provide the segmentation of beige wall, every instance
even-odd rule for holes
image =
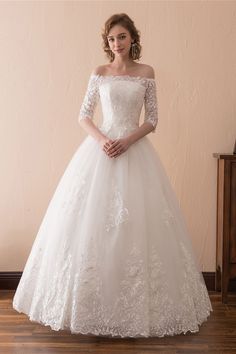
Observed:
[[[142,1],[52,2],[21,2],[0,2],[0,43],[1,49],[0,62],[1,138],[0,161],[1,166],[0,231],[0,271],[18,271],[22,270],[49,202],[60,178],[75,151],[86,135],[77,122],[79,108],[87,85],[88,76],[94,67],[107,62],[102,50],[100,32],[107,17],[116,12],[125,12],[131,16],[140,30],[143,49],[141,62],[151,64],[155,69],[158,87],[159,123],[156,134],[149,134],[149,138],[157,149],[179,200],[186,219],[192,241],[203,271],[215,271],[216,195],[216,161],[212,156],[212,152],[232,152],[236,130],[236,2],[218,1]],[[96,112],[96,122],[100,117],[100,105]]]

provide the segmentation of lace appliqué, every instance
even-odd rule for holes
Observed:
[[[144,102],[145,111],[144,122],[149,122],[153,125],[154,129],[152,131],[153,134],[156,130],[156,128],[158,121],[158,104],[156,90],[156,84],[155,80],[150,80],[152,81],[148,81],[148,85],[145,93]]]
[[[185,281],[182,288],[182,293],[184,301],[186,304],[186,308],[194,306],[197,309],[196,314],[197,319],[199,323],[204,316],[204,314],[209,313],[213,310],[209,297],[203,276],[201,272],[198,269],[193,259],[191,254],[186,247],[183,242],[180,242],[180,246],[184,255],[183,259],[184,265],[184,275]],[[193,298],[189,297],[189,294],[193,294]]]
[[[46,325],[52,326],[55,330],[59,330],[64,324],[66,320],[65,315],[67,312],[67,301],[70,296],[70,283],[73,276],[72,269],[73,264],[72,261],[72,254],[69,252],[70,246],[66,239],[62,245],[62,246],[56,262],[51,272],[53,275],[50,281],[50,287],[46,289],[37,290],[34,299],[34,306],[31,307],[33,312],[35,308],[35,313],[37,313],[37,305],[39,309],[39,306],[37,298],[42,302],[42,307],[38,314],[40,322],[45,322],[46,320]]]
[[[88,83],[87,90],[86,92],[80,109],[78,121],[80,121],[85,118],[87,117],[91,119],[93,119],[95,109],[97,105],[99,98],[100,98],[99,93],[98,77],[95,75],[91,75]]]
[[[107,205],[107,212],[106,214],[107,216],[105,224],[106,231],[109,232],[111,228],[117,227],[120,224],[128,221],[129,214],[128,209],[125,205],[124,202],[122,195],[113,178],[112,183],[111,194],[110,199]]]
[[[119,293],[114,306],[114,319],[113,326],[115,326],[115,331],[114,335],[125,337],[148,336],[148,320],[144,315],[144,309],[147,308],[148,302],[148,290],[146,286],[145,275],[145,267],[144,260],[142,257],[141,252],[136,245],[133,245],[124,264],[124,278],[120,284],[120,293]]]
[[[47,277],[49,269],[43,257],[43,253],[47,251],[45,248],[43,251],[41,246],[40,249],[35,249],[35,256],[32,252],[30,257],[28,259],[28,265],[23,274],[13,300],[13,306],[17,311],[27,313],[31,321],[35,321],[46,325],[50,325],[52,329],[57,330],[63,327],[64,316],[66,312],[66,306],[69,295],[70,289],[69,283],[72,275],[71,269],[72,265],[72,256],[69,252],[69,247],[67,239],[61,247],[61,251],[57,256],[57,260],[50,270],[52,277],[48,283]],[[28,298],[27,294],[31,294]],[[33,246],[36,247],[36,242]]]
[[[40,266],[42,261],[43,251],[42,247],[37,247],[37,239],[34,243],[30,256],[29,256],[25,265],[24,271],[21,277],[15,294],[13,300],[13,306],[17,311],[21,311],[25,304],[28,306],[32,303],[32,289],[36,283],[39,271]],[[26,291],[23,290],[26,289]]]
[[[169,211],[171,210],[167,210],[167,209],[163,211],[162,218],[167,226],[171,225],[172,223],[173,225],[174,219],[174,215]]]
[[[78,179],[75,183],[75,184],[70,187],[70,190],[66,191],[64,198],[64,200],[61,207],[61,210],[64,215],[71,215],[75,213],[76,213],[79,217],[84,209],[83,207],[88,187],[88,182],[86,178],[80,173],[81,174],[76,174],[78,175]]]

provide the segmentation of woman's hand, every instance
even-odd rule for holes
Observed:
[[[100,141],[99,143],[101,146],[103,151],[107,153],[107,150],[112,143],[114,141],[108,137],[104,136]]]
[[[126,137],[122,138],[116,139],[110,142],[109,141],[109,146],[107,147],[106,152],[109,157],[117,157],[128,149],[131,144],[131,143],[128,137]]]

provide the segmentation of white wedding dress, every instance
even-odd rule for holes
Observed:
[[[54,330],[66,329],[73,333],[125,337],[143,337],[173,335],[189,331],[198,333],[200,324],[210,315],[212,307],[203,277],[193,251],[184,218],[179,207],[178,202],[157,152],[146,136],[133,143],[125,152],[116,158],[108,157],[99,144],[92,136],[88,135],[76,151],[62,176],[48,207],[34,242],[13,300],[13,308],[28,315],[30,320],[49,326]],[[94,109],[100,98],[104,122],[97,128],[112,139],[123,137],[138,129],[143,103],[145,110],[144,119],[152,125],[155,133],[158,120],[158,115],[155,79],[129,75],[109,76],[98,75],[93,72],[90,76],[86,93],[80,109],[79,120],[88,117],[93,120]]]

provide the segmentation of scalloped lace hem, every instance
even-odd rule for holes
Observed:
[[[129,333],[125,334],[118,328],[108,328],[110,327],[95,329],[88,329],[84,330],[82,329],[76,330],[69,326],[64,326],[60,328],[56,325],[34,318],[22,310],[18,309],[15,305],[14,309],[20,313],[24,313],[28,317],[31,322],[35,322],[42,325],[50,327],[53,331],[68,331],[72,334],[77,334],[97,336],[102,336],[112,338],[116,337],[119,338],[144,338],[157,337],[161,338],[167,336],[172,336],[184,334],[184,335],[199,332],[202,323],[206,322],[208,318],[213,310],[210,308],[207,312],[206,316],[202,319],[198,320],[192,328],[186,327],[183,326],[179,328],[165,329],[155,329],[155,327],[148,331],[140,333],[141,332]]]

